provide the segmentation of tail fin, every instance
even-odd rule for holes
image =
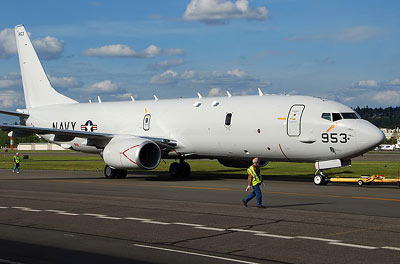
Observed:
[[[26,106],[28,109],[48,105],[72,103],[77,103],[76,101],[57,92],[51,85],[34,49],[27,33],[23,25],[15,26],[15,33],[18,52],[21,71]]]

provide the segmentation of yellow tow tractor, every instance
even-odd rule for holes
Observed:
[[[396,178],[389,178],[391,179],[386,178],[382,175],[370,175],[372,176],[367,175],[363,175],[359,178],[341,178],[339,177],[329,178],[329,182],[338,182],[349,183],[354,182],[358,184],[359,186],[363,186],[364,184],[379,183],[396,183],[400,186],[400,177]]]

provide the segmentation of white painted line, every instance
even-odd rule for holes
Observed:
[[[8,207],[0,206],[0,209],[6,209],[10,207]]]
[[[4,259],[0,259],[0,263],[13,264],[24,264],[20,262],[17,262],[9,260]]]
[[[250,230],[244,229],[232,228],[227,230],[229,230],[229,231],[244,232],[251,233],[255,233],[259,234],[268,233],[263,231]]]
[[[107,215],[99,214],[93,214],[89,213],[85,213],[82,215],[89,216],[100,217],[104,217]]]
[[[355,244],[344,243],[340,242],[329,242],[329,244],[334,245],[350,247],[364,249],[377,249],[377,247],[367,246]]]
[[[42,210],[33,209],[29,208],[23,208],[25,209],[20,209],[24,211],[37,212],[42,212]]]
[[[54,210],[44,210],[47,212],[59,213],[63,213],[66,211]]]
[[[386,249],[400,251],[400,248],[396,247],[384,246],[386,247],[382,247],[382,249]]]
[[[258,233],[260,234],[253,234],[257,236],[262,236],[275,238],[288,239],[294,239],[294,237],[280,235],[268,234],[264,234]]]
[[[71,213],[64,212],[60,212],[56,214],[63,215],[74,216],[78,216],[81,214]]]
[[[226,229],[217,228],[202,226],[198,226],[200,227],[195,227],[193,228],[200,229],[208,230],[217,231],[226,231]]]
[[[10,208],[17,209],[27,209],[27,207],[12,207]]]
[[[96,218],[100,218],[103,219],[116,220],[121,220],[122,218],[107,216],[100,216]]]
[[[144,221],[151,221],[151,219],[138,218],[130,217],[125,217],[125,219],[129,220]]]
[[[157,221],[147,220],[143,221],[140,222],[144,223],[154,224],[165,225],[170,225],[170,223]]]
[[[190,255],[194,255],[197,256],[210,258],[217,259],[234,262],[240,263],[253,264],[260,264],[255,262],[246,261],[235,259],[228,258],[215,256],[211,255],[202,254],[191,252],[186,251],[176,250],[165,248],[149,246],[137,244],[134,244],[134,246],[138,247],[154,249],[159,250],[172,252]]]
[[[331,242],[342,242],[339,240],[335,240],[322,238],[314,237],[302,236],[298,236],[295,238],[303,239],[314,240],[318,241]]]
[[[180,225],[186,226],[197,227],[203,227],[204,225],[197,224],[185,223],[179,222],[175,222],[177,223],[173,223],[171,224]]]

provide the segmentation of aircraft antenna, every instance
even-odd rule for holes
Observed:
[[[202,97],[202,95],[198,92],[197,94],[200,100]]]
[[[258,90],[259,96],[263,96],[264,95],[261,89],[259,87]]]
[[[92,103],[91,99],[89,99],[89,103]]]
[[[228,91],[226,91],[227,94],[229,98],[232,97],[231,93]]]
[[[130,96],[130,97],[133,103],[135,100],[136,99],[132,96]]]
[[[159,100],[157,96],[155,94],[153,95],[156,102],[157,101]]]
[[[102,103],[100,96],[97,96],[99,104],[100,103]]]

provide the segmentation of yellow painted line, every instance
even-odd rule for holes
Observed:
[[[286,118],[285,117],[281,118],[283,117],[279,118],[276,119],[280,120],[286,120]]]
[[[336,126],[334,125],[333,125],[328,129],[325,131],[328,132]]]
[[[360,199],[375,200],[387,201],[391,201],[400,202],[400,199],[386,198],[382,198],[366,197],[352,197],[350,198],[356,199]]]
[[[166,187],[172,188],[176,188],[197,189],[213,190],[216,190],[230,191],[234,191],[231,189],[219,188],[215,188],[199,187],[183,186],[168,186]]]

